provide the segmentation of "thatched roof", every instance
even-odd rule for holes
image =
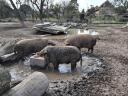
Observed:
[[[95,13],[97,14],[95,15],[107,15],[105,16],[109,15],[108,16],[114,15],[112,16],[116,15],[114,9],[114,7],[111,2],[108,1],[110,0],[106,0],[98,9]]]
[[[112,8],[115,7],[111,4],[113,3],[111,3],[107,0],[99,7],[108,7]]]

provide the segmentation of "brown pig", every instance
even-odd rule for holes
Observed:
[[[82,56],[80,51],[77,47],[73,46],[48,46],[46,47],[42,50],[39,52],[36,53],[38,54],[36,55],[41,56],[45,58],[45,63],[47,63],[43,65],[45,65],[45,69],[51,62],[54,66],[54,69],[57,70],[58,70],[58,68],[59,64],[63,64],[64,63],[68,64],[71,63],[71,69],[73,72],[76,68],[76,65],[79,60],[82,67]]]
[[[55,45],[53,41],[45,39],[25,39],[23,40],[22,40],[16,43],[15,47],[14,48],[14,53],[20,55],[18,56],[23,57],[29,55],[33,53],[35,53],[41,50],[48,45]]]
[[[67,39],[66,39],[64,43],[67,45],[71,46],[75,46],[80,49],[83,48],[88,48],[88,53],[91,49],[91,53],[93,53],[93,49],[96,44],[97,39],[100,39],[95,37],[96,36],[88,35],[84,35],[86,34],[82,35],[79,35],[73,36]]]

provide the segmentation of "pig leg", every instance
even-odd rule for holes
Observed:
[[[90,50],[90,49],[89,47],[88,50],[88,54]]]
[[[90,51],[90,49],[92,54],[93,52],[93,47],[89,48],[88,49],[88,54]]]
[[[45,63],[43,64],[45,64],[43,69],[48,69],[50,64],[50,63],[48,58],[45,58]]]
[[[49,63],[46,63],[43,69],[47,69],[49,67],[48,64]]]
[[[57,64],[54,64],[54,70],[57,71],[58,71],[59,64],[55,63]]]
[[[91,49],[91,53],[93,53],[93,48],[94,50],[93,46]]]
[[[76,68],[76,62],[71,62],[71,71],[74,72]]]

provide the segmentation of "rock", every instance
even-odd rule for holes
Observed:
[[[6,91],[10,88],[11,76],[9,72],[8,71],[1,68],[0,69],[0,96],[1,96],[2,93]]]
[[[36,55],[34,55],[30,57],[30,66],[35,67],[37,67],[44,68],[45,62],[43,57],[40,57]]]
[[[45,74],[44,74],[40,72],[35,72],[33,73],[24,80],[22,82],[11,89],[6,93],[2,96],[41,96],[47,91],[49,87],[49,83],[48,79]]]

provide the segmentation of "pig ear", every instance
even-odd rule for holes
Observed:
[[[47,52],[47,50],[43,50],[43,54],[46,54]]]

